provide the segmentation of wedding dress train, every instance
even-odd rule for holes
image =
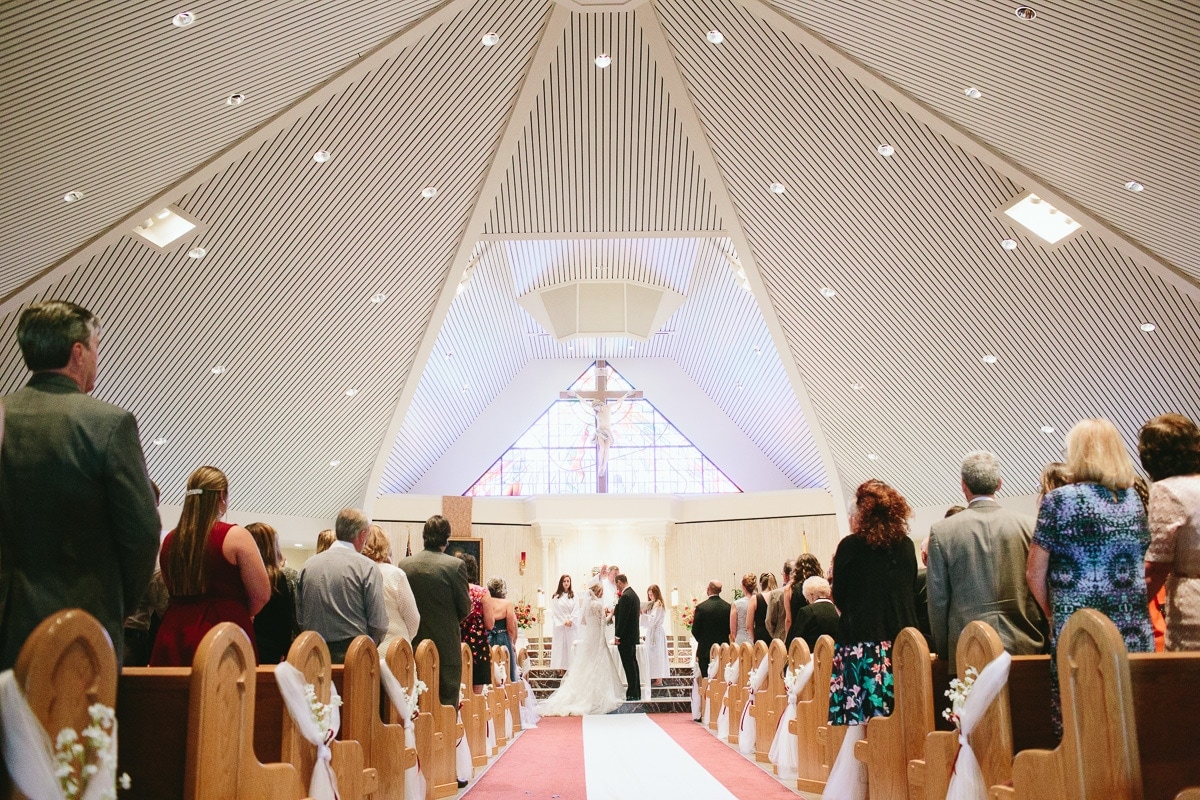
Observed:
[[[622,705],[625,690],[608,647],[604,615],[604,603],[589,592],[582,614],[581,641],[572,657],[570,668],[556,691],[538,706],[538,712],[543,716],[577,716],[593,714],[607,714]]]

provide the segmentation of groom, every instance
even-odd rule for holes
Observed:
[[[636,650],[640,638],[639,619],[641,605],[638,595],[628,585],[627,577],[623,574],[618,574],[615,580],[618,596],[614,614],[615,620],[614,637],[625,673],[627,684],[626,701],[641,701],[640,671],[637,663]]]

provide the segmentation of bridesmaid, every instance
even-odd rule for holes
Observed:
[[[550,668],[558,671],[561,677],[569,667],[572,647],[577,638],[581,607],[573,592],[571,575],[563,574],[560,578],[551,602],[551,611],[554,624]]]

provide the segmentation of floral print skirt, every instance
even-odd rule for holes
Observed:
[[[829,725],[863,725],[871,718],[891,715],[894,698],[893,674],[890,656],[892,641],[836,645],[832,665],[829,705]]]

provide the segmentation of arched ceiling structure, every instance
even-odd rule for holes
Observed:
[[[173,503],[192,468],[210,462],[230,473],[236,509],[313,517],[417,485],[531,362],[668,359],[792,485],[847,493],[865,477],[883,477],[921,506],[954,500],[960,454],[980,446],[1001,454],[1010,492],[1034,492],[1039,467],[1061,454],[1063,433],[1081,416],[1110,416],[1131,443],[1145,418],[1168,409],[1199,416],[1200,176],[1200,12],[1189,2],[1041,2],[1029,22],[996,0],[956,0],[916,6],[891,0],[650,0],[600,3],[560,0],[434,0],[158,5],[116,0],[62,1],[0,7],[0,142],[0,393],[26,381],[13,333],[20,309],[42,297],[68,297],[105,319],[99,395],[137,413],[151,471]],[[610,336],[556,341],[517,304],[517,297],[561,282],[632,280],[685,295],[686,301],[648,341]],[[1083,224],[1082,232],[1055,248],[1040,246],[995,212],[1030,190]],[[167,204],[203,223],[166,253],[141,243],[131,228]],[[529,422],[553,399],[530,397]],[[178,28],[169,14],[187,9],[195,22]]]

